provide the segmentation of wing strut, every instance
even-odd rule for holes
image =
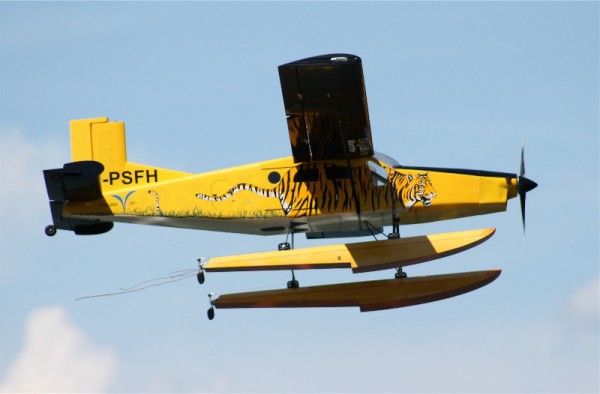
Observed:
[[[392,181],[390,189],[392,205],[392,233],[387,237],[390,239],[395,239],[400,238],[399,220],[396,213],[396,199],[397,195],[395,185]]]

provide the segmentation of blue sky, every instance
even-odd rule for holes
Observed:
[[[595,2],[448,2],[166,3],[0,2],[0,240],[0,337],[0,391],[203,392],[599,392],[599,153],[599,4]],[[455,167],[518,172],[521,141],[526,143],[527,175],[541,185],[528,195],[527,232],[524,236],[517,199],[509,202],[507,212],[447,222],[402,227],[403,236],[496,226],[497,235],[472,251],[407,269],[410,276],[500,268],[504,270],[498,280],[481,290],[441,302],[414,307],[362,314],[357,309],[221,310],[213,322],[206,319],[208,291],[231,292],[282,287],[289,273],[212,273],[202,288],[192,279],[128,295],[75,302],[78,297],[108,292],[196,265],[196,258],[274,249],[281,239],[124,225],[98,237],[78,237],[65,231],[50,239],[42,231],[50,219],[41,170],[59,167],[70,159],[68,125],[70,119],[105,116],[126,122],[128,157],[132,161],[194,173],[291,155],[276,66],[303,57],[345,51],[362,57],[375,148],[408,165]],[[301,284],[307,285],[392,277],[392,271],[356,275],[339,270],[297,273]],[[298,236],[297,246],[317,245]]]

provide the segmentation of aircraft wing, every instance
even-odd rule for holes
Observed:
[[[298,60],[278,67],[294,162],[305,162],[321,160],[344,160],[371,156],[374,152],[372,142],[361,59],[355,55],[345,54],[330,54]]]

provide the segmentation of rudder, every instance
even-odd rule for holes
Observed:
[[[115,121],[111,121],[106,117],[101,118],[94,118],[75,120],[70,121],[71,152],[72,162],[85,161],[94,161],[102,163],[107,170],[112,170],[121,171],[127,161],[126,145],[125,138],[125,127],[124,122]]]

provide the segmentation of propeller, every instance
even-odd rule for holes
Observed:
[[[517,184],[520,201],[522,217],[523,229],[525,232],[525,221],[526,193],[532,190],[538,186],[537,183],[525,177],[524,146],[522,144],[521,155],[520,170]]]

